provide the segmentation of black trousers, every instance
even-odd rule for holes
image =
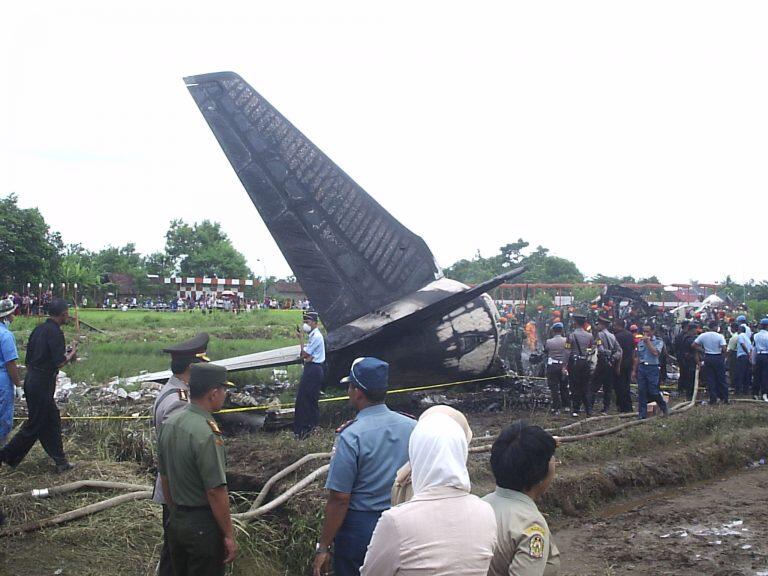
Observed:
[[[706,383],[708,389],[710,404],[716,404],[719,399],[726,403],[729,401],[728,390],[725,371],[725,362],[721,354],[706,354],[701,368],[700,375]]]
[[[627,413],[633,411],[630,387],[630,383],[632,368],[632,363],[621,363],[618,375],[615,378],[615,387],[618,409],[620,413]]]
[[[745,354],[736,358],[734,391],[738,394],[749,395],[752,389],[752,366],[749,360],[749,356]]]
[[[0,459],[12,466],[16,466],[23,460],[38,439],[46,452],[57,464],[65,463],[66,459],[62,444],[60,415],[54,399],[56,373],[45,372],[29,368],[25,377],[24,386],[25,395],[29,414],[28,419],[7,445],[0,451]]]
[[[679,366],[680,372],[678,383],[678,391],[686,396],[686,398],[691,399],[693,393],[695,377],[695,363],[691,361],[682,361]]]
[[[768,394],[768,354],[763,353],[761,354],[757,354],[756,358],[755,377],[753,381],[753,394],[757,395]]]
[[[596,395],[598,391],[602,389],[603,393],[603,411],[608,412],[615,385],[615,368],[605,359],[599,359],[592,377],[590,399],[590,411],[593,409]],[[617,408],[618,406],[618,394],[617,396]]]
[[[570,387],[573,412],[578,412],[583,404],[587,416],[591,416],[591,392],[590,388],[591,374],[590,364],[585,360],[577,359],[571,364],[569,382],[570,380]]]
[[[170,520],[170,509],[168,505],[164,504],[162,506],[163,544],[160,555],[160,559],[158,564],[157,571],[157,576],[174,576],[170,547],[168,539],[168,527]]]
[[[320,412],[318,403],[324,377],[324,373],[322,365],[314,363],[305,363],[302,375],[299,385],[296,398],[293,430],[295,435],[300,438],[304,438],[318,425]]]
[[[168,539],[175,576],[221,576],[225,573],[223,537],[220,529],[210,509],[188,510],[177,509],[170,514],[168,526]]]
[[[563,364],[548,364],[546,373],[548,385],[551,394],[552,406],[553,410],[559,410],[570,405],[570,400],[567,377],[563,373]]]

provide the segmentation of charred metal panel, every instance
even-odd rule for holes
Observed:
[[[427,245],[393,217],[241,78],[231,71],[184,78],[188,88],[257,209],[329,332],[415,291],[442,276]]]

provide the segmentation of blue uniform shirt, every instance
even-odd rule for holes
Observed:
[[[0,321],[0,444],[2,444],[5,437],[11,432],[13,424],[14,402],[14,385],[7,371],[6,363],[18,359],[18,355],[16,347],[15,338],[6,325],[6,324]]]
[[[726,341],[722,334],[714,331],[709,331],[701,334],[695,339],[694,343],[701,345],[704,349],[705,354],[722,354],[722,348],[720,347],[726,346]]]
[[[9,378],[7,372],[6,363],[15,360],[19,359],[16,346],[15,337],[8,328],[6,324],[0,321],[0,379]]]
[[[325,352],[324,339],[322,334],[318,328],[314,328],[309,334],[307,343],[305,346],[305,352],[313,357],[312,363],[321,364],[325,362]]]
[[[332,455],[326,488],[338,492],[351,494],[349,509],[363,512],[382,511],[391,508],[391,490],[398,469],[407,462],[409,439],[417,421],[391,410],[384,404],[378,404],[366,408],[359,412],[355,420],[343,428],[337,436]]]
[[[764,354],[768,353],[768,330],[762,329],[754,335],[754,344],[755,350],[757,354]]]
[[[752,344],[749,336],[745,333],[741,333],[738,335],[737,346],[737,357],[748,356],[751,352],[752,348]]]
[[[659,355],[653,355],[646,346],[645,341],[641,340],[637,345],[638,362],[654,365],[659,365],[659,358],[663,348],[664,344],[662,339],[655,336],[652,336],[651,342],[654,348],[658,351]]]

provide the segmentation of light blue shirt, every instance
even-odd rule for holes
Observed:
[[[722,346],[726,346],[726,341],[722,334],[714,331],[709,331],[701,334],[695,339],[694,343],[701,345],[704,349],[705,354],[722,354]]]
[[[383,403],[365,408],[359,412],[356,419],[344,426],[338,434],[334,446],[326,485],[327,489],[351,495],[349,509],[359,511],[382,511],[391,508],[391,490],[398,469],[408,461],[408,448],[410,435],[416,424],[415,420],[391,410]]]
[[[5,323],[0,321],[0,384],[4,384],[5,379],[11,382],[7,373],[6,363],[15,360],[19,358],[17,351],[15,338],[14,336]]]
[[[309,334],[307,343],[305,346],[305,352],[313,357],[312,362],[318,364],[324,363],[326,358],[325,353],[324,339],[322,334],[318,328],[314,328]]]
[[[745,326],[747,337],[750,338],[752,337],[752,333],[751,329],[748,324],[744,323],[743,323],[739,325],[741,326]]]
[[[768,330],[762,328],[754,337],[754,344],[755,350],[757,354],[761,354],[768,353]]]
[[[659,360],[664,344],[662,339],[655,336],[653,336],[651,340],[652,346],[658,351],[659,355],[653,355],[646,345],[645,341],[641,340],[637,346],[638,362],[654,365],[659,365]]]
[[[745,333],[741,333],[738,335],[737,346],[737,357],[748,356],[751,352],[752,348],[752,344],[749,336]]]

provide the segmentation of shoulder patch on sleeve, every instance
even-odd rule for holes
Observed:
[[[335,430],[336,434],[340,434],[342,432],[356,421],[356,419],[352,419],[344,423]]]
[[[189,402],[189,395],[188,391],[181,388],[177,388],[179,400],[185,402]]]
[[[215,420],[207,420],[207,422],[212,431],[217,435],[221,435],[222,433],[218,425]]]
[[[539,559],[543,558],[544,554],[544,540],[543,536],[539,533],[534,533],[531,537],[529,543],[529,554],[532,558]]]

